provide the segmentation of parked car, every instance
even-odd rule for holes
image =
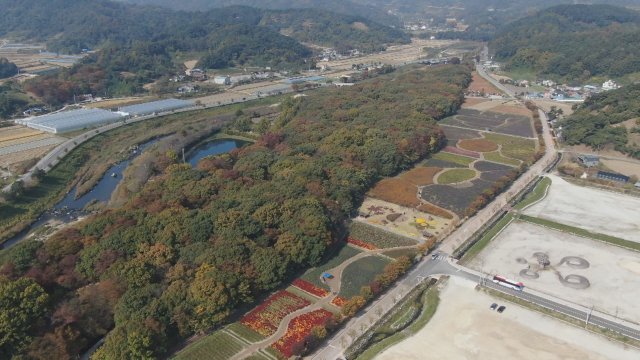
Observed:
[[[498,313],[502,313],[506,308],[505,306],[500,306],[497,310]]]
[[[495,310],[496,309],[498,305],[497,303],[493,303],[490,307],[491,310]]]

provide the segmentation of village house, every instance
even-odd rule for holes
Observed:
[[[602,89],[606,91],[611,90],[618,89],[619,87],[613,80],[609,80],[605,82],[604,82],[602,86]]]
[[[586,155],[580,155],[582,156],[578,156],[578,160],[584,165],[587,167],[591,167],[598,166],[599,164],[600,159],[598,156]]]

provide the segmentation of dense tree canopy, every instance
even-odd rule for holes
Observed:
[[[601,149],[608,144],[613,144],[615,149],[634,157],[640,159],[640,144],[634,143],[629,143],[629,133],[626,126],[611,126],[629,120],[640,118],[640,85],[636,84],[605,92],[588,98],[571,116],[561,123],[565,140],[569,145],[585,144],[597,149]],[[631,131],[635,133],[640,132],[639,124],[631,124]]]
[[[541,11],[532,16],[517,21],[499,30],[491,44],[497,58],[508,60],[506,64],[507,68],[518,68],[522,67],[534,70],[540,74],[568,80],[580,79],[585,81],[594,76],[618,77],[640,71],[640,44],[637,40],[640,36],[640,13],[625,8],[606,5],[561,5]]]
[[[95,356],[99,359],[123,359],[154,358],[179,341],[223,322],[237,306],[250,302],[263,292],[275,288],[299,270],[319,263],[328,247],[335,243],[345,224],[346,217],[352,214],[368,189],[378,178],[398,172],[442,147],[447,141],[435,121],[454,112],[463,101],[463,90],[470,82],[470,73],[462,66],[447,65],[425,69],[406,68],[343,88],[325,88],[312,92],[308,96],[284,101],[273,126],[266,125],[261,139],[254,144],[224,155],[202,158],[196,168],[178,163],[167,154],[160,154],[154,163],[155,179],[150,182],[123,207],[102,212],[76,227],[65,230],[44,243],[28,240],[11,247],[4,257],[1,272],[12,278],[34,281],[55,298],[45,322],[38,324],[39,334],[20,352],[29,356],[46,353],[74,356],[112,329],[104,345]]]
[[[10,62],[5,58],[0,58],[0,79],[10,77],[18,73],[18,68],[14,63]]]

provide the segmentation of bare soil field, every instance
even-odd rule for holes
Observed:
[[[640,295],[640,252],[629,250],[591,239],[577,236],[526,222],[516,220],[509,225],[494,239],[469,263],[469,267],[486,272],[492,271],[511,279],[523,282],[526,287],[587,307],[594,306],[594,310],[640,324],[640,309],[637,305],[637,300]],[[543,268],[538,264],[538,257],[546,253],[551,264]]]
[[[201,103],[205,105],[212,104],[217,104],[218,102],[223,103],[231,102],[233,100],[239,100],[243,98],[252,99],[258,98],[254,95],[250,95],[229,91],[219,93],[199,98],[190,99],[193,101],[201,101]]]
[[[549,175],[553,183],[549,188],[547,196],[539,202],[523,212],[528,215],[561,223],[595,232],[601,233],[636,242],[640,242],[640,198],[576,185],[567,182],[561,178],[553,175]]]
[[[533,131],[530,118],[521,115],[507,114],[499,112],[487,111],[480,111],[469,109],[460,109],[456,115],[447,118],[441,121],[440,124],[475,130],[485,130],[488,128],[495,132],[524,137],[533,137]]]
[[[526,108],[522,107],[513,106],[509,106],[499,105],[501,106],[493,107],[491,110],[493,111],[506,113],[511,114],[520,115],[530,117],[532,117],[532,114],[530,110]]]
[[[461,107],[464,108],[468,108],[481,103],[487,102],[491,101],[489,99],[479,98],[466,98],[464,102]]]
[[[458,143],[459,147],[464,149],[479,152],[489,152],[494,151],[498,149],[498,145],[492,142],[486,140],[480,139],[466,139],[468,140],[463,140]]]
[[[191,60],[189,61],[185,61],[184,64],[187,69],[191,69],[194,68],[199,60]]]
[[[445,229],[451,225],[453,220],[429,214],[388,202],[372,198],[366,198],[359,211],[372,214],[364,221],[377,225],[384,226],[401,233],[416,237],[420,236],[419,232],[415,226],[409,224],[415,224],[418,218],[429,222],[430,229],[425,230],[433,234],[440,233],[444,233]],[[392,214],[402,214],[396,220],[392,221],[387,217]],[[372,208],[381,208],[377,211],[371,211]]]
[[[377,360],[416,359],[468,359],[493,360],[497,359],[548,360],[596,360],[607,359],[628,360],[640,358],[640,351],[633,349],[541,314],[494,298],[487,294],[473,289],[475,284],[459,279],[451,278],[440,295],[441,300],[433,317],[427,325],[413,336],[386,350],[376,357]],[[504,313],[500,314],[488,308],[494,301],[507,307]]]
[[[435,175],[444,169],[437,167],[417,167],[401,175],[402,180],[404,180],[414,185],[419,186],[424,186],[428,185],[433,184],[433,179]]]
[[[636,176],[640,179],[640,164],[628,162],[620,160],[613,160],[601,158],[601,163],[607,167],[617,172],[627,176]]]
[[[469,87],[469,90],[478,91],[483,91],[487,93],[502,93],[485,79],[474,71],[472,74],[472,82]]]
[[[504,100],[500,100],[488,99],[488,101],[482,102],[469,106],[463,106],[462,108],[477,110],[482,111],[491,109],[495,107],[503,105],[505,102]]]
[[[109,109],[123,106],[139,104],[154,101],[159,99],[156,98],[133,98],[129,99],[115,99],[98,102],[91,103],[84,106],[90,108],[96,108]]]
[[[376,183],[373,188],[372,187],[366,195],[379,199],[407,207],[414,207],[420,205],[420,201],[417,196],[418,187],[404,180],[397,178],[385,178]]]
[[[49,145],[51,146],[42,147],[28,150],[9,154],[0,156],[0,164],[6,165],[7,163],[10,165],[23,162],[32,159],[42,157],[57,145]]]
[[[550,111],[551,107],[552,106],[556,106],[556,108],[564,110],[563,111],[564,117],[573,114],[572,105],[570,104],[557,102],[552,100],[534,100],[535,103],[546,111]]]
[[[614,144],[608,144],[603,147],[605,148],[598,149],[597,154],[595,150],[589,146],[582,144],[579,145],[565,146],[564,145],[564,149],[569,151],[573,153],[582,154],[589,154],[604,156],[623,158],[632,160],[636,160],[627,155],[618,151],[614,150]]]

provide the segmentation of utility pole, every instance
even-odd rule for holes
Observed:
[[[185,158],[184,147],[183,146],[182,151],[183,163],[187,162],[185,160]]]
[[[592,308],[591,306],[589,313],[587,314],[585,328],[588,326],[588,322],[592,312],[594,306],[592,304]]]

